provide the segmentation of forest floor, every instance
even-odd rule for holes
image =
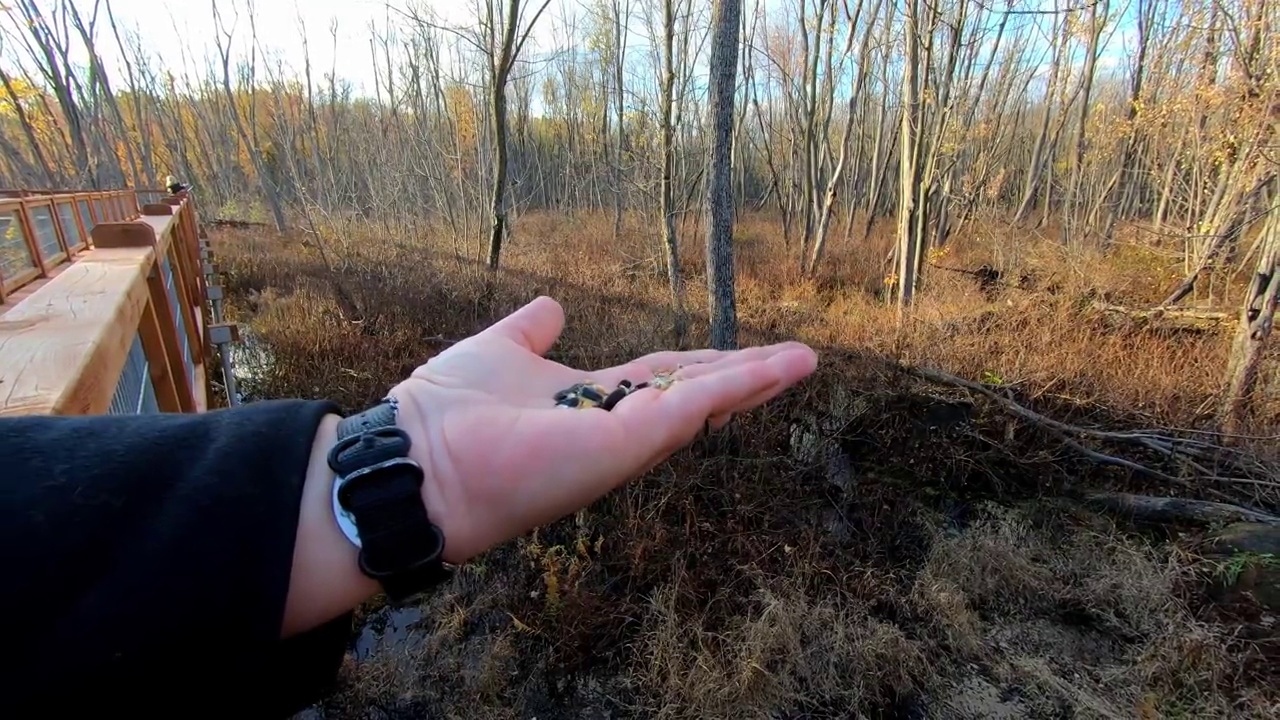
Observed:
[[[864,244],[836,241],[819,278],[801,279],[772,219],[744,216],[738,227],[738,305],[743,344],[798,338],[820,350],[820,368],[810,380],[584,511],[480,557],[422,609],[367,608],[334,697],[303,714],[315,718],[842,718],[1275,717],[1280,708],[1280,539],[1258,525],[1249,546],[1212,545],[1220,524],[1141,522],[1093,510],[1082,498],[1098,490],[1226,501],[1271,513],[1280,507],[1274,476],[1261,471],[1249,483],[1183,479],[1185,468],[1150,455],[1126,455],[1173,478],[1093,463],[1046,426],[1008,411],[1009,400],[1064,423],[1108,429],[1209,429],[1230,343],[1231,326],[1171,329],[1094,310],[1096,303],[1150,308],[1182,270],[1169,253],[1129,237],[1106,253],[1069,254],[1049,236],[995,224],[977,228],[935,263],[954,269],[1000,266],[1011,281],[984,291],[970,274],[932,269],[909,323],[880,301],[886,240],[878,231]],[[350,411],[364,405],[447,344],[475,332],[540,293],[565,306],[568,328],[550,356],[578,367],[601,366],[673,344],[669,304],[653,238],[638,224],[614,243],[610,221],[592,216],[523,216],[495,281],[447,242],[423,241],[414,229],[356,224],[282,236],[256,228],[217,228],[211,234],[233,315],[254,338],[238,358],[249,397],[331,397]],[[1249,438],[1238,445],[1267,463],[1280,420],[1280,362],[1268,357]],[[706,316],[699,240],[684,241],[694,347],[706,341]],[[932,368],[982,384],[991,394],[921,377],[913,368]],[[1219,295],[1235,300],[1231,278],[1217,278]],[[1094,437],[1098,452],[1127,452]]]

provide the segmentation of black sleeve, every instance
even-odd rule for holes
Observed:
[[[350,631],[350,615],[288,642],[279,640],[295,541],[302,487],[316,428],[325,413],[338,411],[328,402],[268,401],[203,414],[81,417],[31,417],[0,419],[0,548],[3,553],[0,617],[9,626],[0,681],[0,707],[35,710],[52,717],[57,710],[90,707],[97,716],[112,710],[182,717],[228,712],[247,717],[287,716],[317,699],[337,673]]]

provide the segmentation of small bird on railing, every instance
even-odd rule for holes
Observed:
[[[192,185],[184,183],[179,183],[173,175],[167,175],[165,179],[166,188],[170,193],[175,195],[179,193],[190,189]]]

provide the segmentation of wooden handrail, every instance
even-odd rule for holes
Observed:
[[[23,286],[0,301],[0,414],[94,414],[108,411],[127,362],[141,352],[159,411],[198,411],[208,408],[206,329],[209,322],[193,205],[185,195],[173,205],[147,205],[140,216],[133,190],[107,193],[53,193],[0,201],[0,211],[7,207],[15,221],[22,218],[23,246],[33,253],[41,252],[30,216],[34,208],[43,226],[45,251],[52,249],[48,225],[57,229],[60,252],[34,256],[44,265],[24,274]],[[85,215],[93,218],[93,225],[85,229]]]
[[[19,190],[5,190],[0,194],[0,236],[0,306],[9,303],[9,297],[28,284],[51,277],[58,272],[59,267],[74,260],[75,253],[88,247],[87,242],[93,225],[102,222],[130,219],[138,214],[136,194],[133,190],[67,193]],[[56,239],[57,251],[43,246],[32,213],[47,207],[54,237],[45,236],[46,241]],[[63,207],[75,208],[73,212],[64,211]]]
[[[23,414],[93,414],[106,412],[135,332],[147,304],[146,274],[156,258],[154,248],[122,248],[91,250],[65,271],[0,317],[0,381],[0,415]]]

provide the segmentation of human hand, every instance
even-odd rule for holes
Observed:
[[[455,345],[418,368],[389,393],[399,400],[399,423],[413,441],[411,455],[424,469],[423,497],[432,520],[441,527],[446,540],[444,559],[459,564],[488,548],[578,510],[654,466],[697,437],[708,421],[714,429],[728,422],[732,414],[759,406],[815,370],[817,354],[801,343],[787,343],[727,352],[708,350],[654,353],[618,367],[587,373],[542,358],[555,342],[564,326],[563,309],[551,298],[540,297],[482,332]],[[640,382],[678,366],[677,381],[667,389],[638,389],[610,411],[569,409],[553,406],[555,392],[587,379],[612,389],[622,379]]]

